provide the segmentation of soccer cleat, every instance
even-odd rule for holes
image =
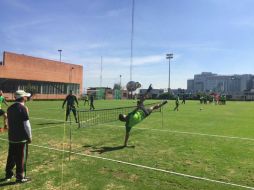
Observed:
[[[7,182],[11,181],[11,179],[15,176],[13,175],[10,177],[6,177],[5,180]]]
[[[164,105],[168,103],[167,100],[165,100],[160,104],[163,105]]]
[[[152,84],[150,84],[148,90],[147,88],[147,93],[149,93],[153,88],[152,89]]]
[[[25,183],[31,181],[31,178],[27,177],[25,177],[21,179],[16,179],[16,183]]]

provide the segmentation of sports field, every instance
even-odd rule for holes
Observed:
[[[172,111],[174,107],[174,101],[170,101],[164,108],[162,112],[156,112],[132,129],[128,147],[122,149],[125,131],[122,122],[104,123],[91,127],[77,128],[77,124],[64,123],[64,112],[61,108],[62,101],[33,101],[26,103],[30,110],[30,120],[32,124],[33,141],[29,148],[29,155],[27,167],[27,175],[32,178],[31,182],[24,184],[15,184],[15,179],[8,183],[0,181],[0,189],[39,189],[43,190],[58,189],[103,189],[107,190],[126,189],[175,189],[179,190],[188,189],[251,189],[254,185],[254,102],[228,102],[226,106],[218,105],[200,105],[198,101],[187,101],[185,105],[180,105],[179,113]],[[8,148],[7,133],[0,133],[0,178],[4,178],[4,172]],[[94,101],[96,109],[135,105],[134,101],[109,100]],[[68,154],[69,148],[70,126],[72,130],[72,153]],[[84,102],[79,102],[81,108]]]

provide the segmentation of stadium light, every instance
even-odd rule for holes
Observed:
[[[72,70],[74,70],[74,67],[71,67],[69,73],[69,78],[70,90],[74,90],[71,88],[72,76]]]
[[[131,28],[131,49],[130,64],[130,81],[132,81],[132,77],[133,63],[133,49],[134,33],[134,21],[135,5],[135,0],[132,0],[132,13]],[[132,94],[132,90],[131,93]],[[132,97],[132,95],[130,96]]]
[[[101,59],[100,70],[100,87],[102,87],[102,72],[103,66],[102,68],[103,61],[103,57],[101,55]]]
[[[122,80],[122,75],[120,75],[120,89],[121,87],[121,80],[122,82],[121,78]]]
[[[60,49],[58,50],[60,58],[60,64],[61,62],[61,56],[62,50]]]
[[[166,59],[168,59],[169,61],[169,73],[168,86],[168,95],[170,96],[170,59],[174,58],[173,57],[173,53],[169,53],[171,54],[166,54]],[[168,98],[169,100],[169,97]]]

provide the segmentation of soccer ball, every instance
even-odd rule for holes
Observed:
[[[141,87],[141,84],[139,82],[129,81],[126,86],[127,90],[130,91],[135,91],[136,89]]]

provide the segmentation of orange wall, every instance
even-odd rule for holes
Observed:
[[[83,86],[82,87],[83,75],[83,67],[79,65],[69,64],[61,62],[39,58],[18,54],[8,52],[4,52],[3,61],[4,65],[0,66],[0,78],[19,79],[25,80],[44,81],[51,82],[74,83],[80,84],[80,92],[82,92]]]
[[[64,99],[66,98],[66,94],[34,94],[36,95],[32,96],[32,99],[40,100],[41,98],[41,100],[50,99]],[[10,100],[15,100],[14,95],[14,93],[4,93],[4,97],[5,97],[7,101]],[[77,98],[80,98],[78,95]]]

